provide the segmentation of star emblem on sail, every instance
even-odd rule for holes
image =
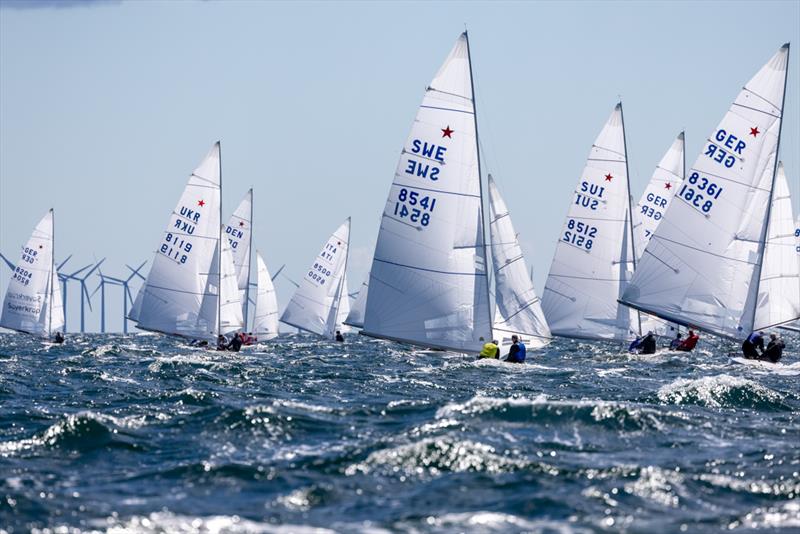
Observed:
[[[697,158],[647,246],[635,274],[621,300],[625,304],[680,324],[694,326],[712,334],[742,340],[752,331],[767,328],[798,317],[798,278],[793,276],[765,280],[765,274],[771,270],[769,257],[772,217],[779,190],[777,162],[786,85],[789,44],[782,47],[744,86]],[[778,305],[771,311],[775,300],[784,293],[792,302]],[[751,131],[753,138],[739,139],[735,132]]]

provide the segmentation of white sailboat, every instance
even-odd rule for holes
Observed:
[[[616,106],[593,145],[573,196],[543,293],[543,309],[552,333],[558,336],[582,339],[623,341],[641,333],[638,313],[618,304],[617,300],[622,295],[636,265],[632,234],[631,211],[623,112],[621,103]]]
[[[366,309],[366,303],[368,295],[369,280],[370,274],[368,273],[350,309],[350,311],[343,322],[345,324],[354,328],[363,328],[364,322],[364,316]]]
[[[256,251],[257,269],[257,292],[254,316],[253,333],[258,341],[265,341],[277,337],[279,333],[278,316],[278,307],[275,289],[269,272],[265,263],[260,254]]]
[[[239,294],[239,299],[242,303],[243,324],[248,325],[249,294],[252,248],[253,193],[252,187],[247,192],[227,223],[224,232],[229,241],[235,269]]]
[[[494,272],[496,309],[494,325],[494,338],[498,340],[501,346],[511,346],[511,335],[517,335],[528,348],[539,348],[549,343],[552,339],[541,305],[541,301],[535,290],[507,207],[491,175],[488,176],[488,186],[490,205],[490,234],[493,268]]]
[[[329,238],[304,276],[281,317],[280,321],[288,325],[329,338],[333,338],[339,324],[339,309],[343,298],[347,298],[343,291],[349,245],[350,225],[349,217]]]
[[[170,219],[161,242],[157,248],[150,272],[139,293],[130,315],[140,329],[197,339],[214,339],[219,335],[242,328],[242,309],[238,296],[235,269],[228,239],[222,240],[220,145],[217,141],[192,174]]]
[[[0,322],[0,327],[47,338],[64,329],[64,312],[60,284],[54,262],[54,212],[51,208],[46,215],[39,221],[27,243],[22,249],[21,256],[10,281],[5,295]]]
[[[468,37],[464,31],[428,87],[401,155],[384,209],[370,275],[363,334],[427,347],[466,352],[479,352],[483,344],[482,338],[491,339],[492,332],[484,230],[480,163]]]
[[[774,326],[759,322],[758,308],[763,257],[766,246],[774,186],[786,84],[789,47],[786,43],[743,88],[717,128],[712,133],[647,246],[633,278],[621,299],[624,303],[667,320],[729,338],[744,339],[751,331]]]
[[[798,264],[800,269],[800,215],[799,214],[796,220],[794,231],[795,241],[795,250],[797,257]],[[800,332],[800,320],[799,320],[783,326],[781,327],[795,332]],[[800,279],[800,271],[798,269],[798,276]]]

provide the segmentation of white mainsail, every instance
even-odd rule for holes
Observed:
[[[38,223],[27,243],[22,249],[20,259],[14,271],[5,295],[0,323],[2,327],[43,337],[48,337],[57,331],[61,331],[64,326],[64,315],[59,282],[53,259],[54,237],[54,214],[52,208]]]
[[[744,87],[705,145],[651,239],[633,278],[622,298],[624,303],[674,322],[699,328],[711,333],[737,339],[745,338],[754,329],[759,290],[759,282],[773,187],[783,108],[789,47],[783,46]]]
[[[799,270],[798,271],[798,278],[800,278],[800,215],[798,215],[795,225],[794,231],[795,239],[795,252],[796,252]],[[800,320],[794,322],[787,325],[783,325],[782,328],[783,328],[797,332],[800,332]]]
[[[627,157],[622,106],[620,102],[615,108],[594,143],[572,199],[543,293],[543,309],[552,333],[559,336],[586,339],[626,340],[639,333],[640,329],[638,314],[617,302],[631,277],[635,264],[631,230],[629,182],[627,168]]]
[[[782,162],[779,162],[777,170],[770,214],[768,238],[764,254],[759,287],[759,295],[753,330],[760,330],[792,321],[800,317],[800,262],[796,250],[796,240],[790,191]],[[768,167],[770,174],[772,169]]]
[[[541,301],[535,290],[507,207],[491,175],[487,178],[490,204],[490,236],[495,285],[496,312],[494,326],[494,338],[499,340],[502,345],[511,345],[510,335],[518,335],[529,348],[539,348],[550,342],[552,338],[541,305]]]
[[[468,40],[466,31],[460,37],[427,89],[399,161],[383,214],[371,270],[363,331],[367,335],[430,347],[477,353],[483,345],[482,336],[489,340],[492,336],[477,135]]]
[[[685,170],[685,145],[684,132],[681,132],[674,141],[657,166],[650,181],[635,208],[634,225],[635,247],[638,261],[641,257],[648,242],[658,226],[676,191],[681,187]]]
[[[219,325],[219,334],[225,335],[240,330],[244,329],[242,304],[240,298],[240,292],[238,287],[236,270],[229,240],[222,237],[220,242],[222,246],[222,255],[218,258],[217,248],[215,248],[212,270],[207,277],[207,284],[201,307],[200,317],[212,317],[210,323]],[[217,265],[221,266],[221,274],[216,270]],[[220,287],[218,292],[216,286],[219,282]],[[217,321],[217,313],[219,313],[219,321]],[[218,302],[218,296],[222,298]]]
[[[352,329],[345,322],[351,311],[351,307],[348,284],[346,275],[345,274],[340,299],[340,303],[338,309],[337,322],[337,329],[343,333],[348,332],[352,332]]]
[[[282,315],[280,321],[297,328],[332,339],[337,328],[338,312],[342,300],[344,276],[346,270],[350,230],[350,217],[329,238],[303,278]]]
[[[150,272],[138,295],[130,317],[138,322],[137,328],[194,338],[214,339],[218,333],[216,298],[219,292],[218,249],[221,231],[220,210],[220,146],[218,141],[192,174],[172,215],[156,252]],[[209,304],[209,299],[214,300],[214,305]]]
[[[243,323],[247,325],[249,287],[250,281],[252,235],[251,229],[253,216],[253,189],[251,188],[246,194],[224,228],[224,236],[228,238],[236,274],[239,293],[239,299],[242,304],[243,314]]]
[[[257,269],[257,292],[254,317],[253,334],[260,341],[265,341],[277,337],[279,333],[278,316],[278,307],[275,289],[269,272],[265,263],[260,254],[256,251]]]
[[[363,328],[364,322],[364,316],[366,308],[366,303],[368,295],[369,280],[370,274],[368,273],[357,295],[355,300],[350,309],[350,311],[343,323],[354,328]]]

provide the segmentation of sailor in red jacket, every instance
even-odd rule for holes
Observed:
[[[688,352],[692,351],[695,347],[699,339],[699,335],[697,335],[694,331],[690,329],[687,336],[675,350]]]

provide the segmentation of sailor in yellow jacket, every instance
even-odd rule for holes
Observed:
[[[492,342],[488,342],[484,344],[482,349],[477,359],[489,358],[498,359],[500,352],[497,340],[493,340]]]

